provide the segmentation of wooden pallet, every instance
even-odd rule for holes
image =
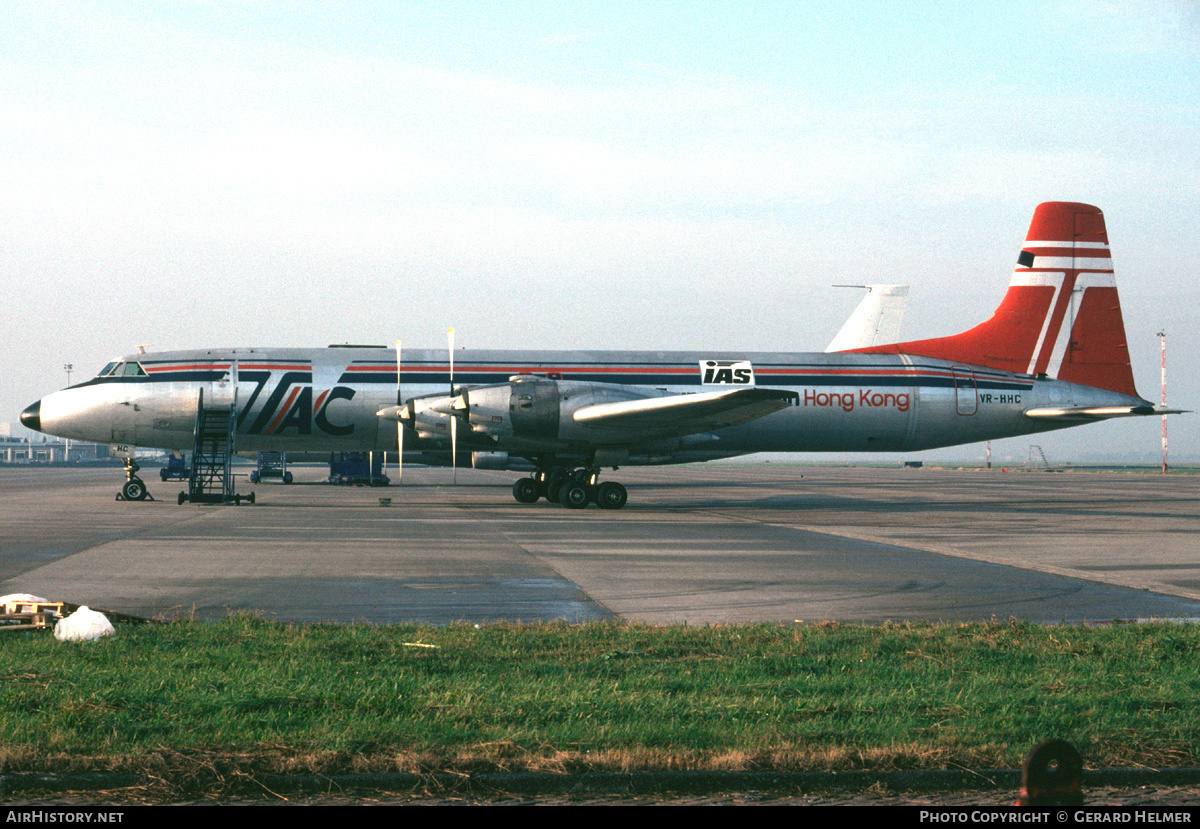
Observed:
[[[0,607],[0,631],[44,629],[52,629],[54,625],[64,614],[64,602],[9,601]]]

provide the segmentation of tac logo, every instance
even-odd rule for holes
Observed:
[[[755,384],[752,364],[748,361],[712,360],[701,360],[699,364],[702,376],[702,385],[722,385],[726,384],[751,386]]]
[[[311,371],[305,372],[296,371],[283,373],[260,409],[252,413],[252,409],[270,380],[270,371],[242,371],[241,379],[257,383],[239,415],[239,424],[250,434],[285,434],[288,429],[295,429],[294,434],[309,435],[316,429],[328,435],[343,436],[353,433],[354,423],[335,423],[327,416],[330,404],[338,400],[351,400],[357,392],[352,388],[338,386],[322,391],[314,391]]]

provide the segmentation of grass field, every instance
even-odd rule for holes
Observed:
[[[284,625],[238,615],[221,622],[123,626],[115,638],[89,643],[59,643],[47,634],[6,634],[0,656],[0,771],[120,770],[182,777],[204,764],[255,772],[712,769],[775,770],[1015,767],[1034,744],[1049,736],[1066,738],[1080,748],[1088,767],[1197,765],[1200,760],[1200,626],[1160,624],[1089,628],[1005,623],[960,625],[651,627],[609,624],[452,626]]]

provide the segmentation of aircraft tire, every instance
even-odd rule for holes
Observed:
[[[122,488],[122,494],[125,500],[135,501],[141,501],[146,499],[148,493],[144,482],[138,478],[131,478],[125,482]]]
[[[538,484],[531,478],[522,478],[514,482],[512,489],[514,497],[519,503],[528,504],[535,503],[540,497]]]
[[[553,503],[560,503],[563,485],[570,479],[567,471],[561,467],[555,467],[548,472],[546,479],[546,496],[547,500]]]
[[[607,481],[599,485],[596,495],[597,505],[603,509],[620,509],[626,504],[628,497],[627,489],[621,484],[613,481]]]
[[[584,509],[591,500],[591,496],[587,487],[577,483],[569,482],[564,484],[560,491],[560,501],[565,507],[573,509]]]
[[[178,495],[178,504],[183,505],[188,499],[188,493],[181,491]]]

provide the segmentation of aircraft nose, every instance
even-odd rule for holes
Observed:
[[[39,400],[26,408],[20,415],[20,421],[23,426],[35,431],[41,431],[41,419],[40,415],[41,401]]]

